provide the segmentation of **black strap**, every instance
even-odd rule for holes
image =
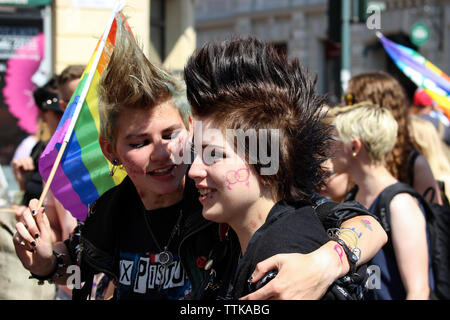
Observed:
[[[387,233],[389,234],[391,230],[390,223],[390,203],[393,198],[398,194],[402,193],[406,193],[411,195],[417,198],[424,208],[426,216],[427,221],[433,220],[432,212],[429,208],[427,203],[420,194],[416,191],[410,186],[404,183],[398,182],[394,184],[389,186],[382,191],[379,196],[378,201],[375,208],[375,214],[378,215],[380,222]]]
[[[336,228],[340,228],[341,224],[345,221],[356,216],[364,215],[368,215],[378,219],[378,217],[370,212],[363,206],[358,202],[354,200],[348,200],[344,202],[340,203],[327,199],[322,197],[320,201],[316,201],[317,205],[314,208],[316,214],[325,228],[325,229]]]
[[[409,185],[412,186],[414,185],[414,165],[417,158],[420,154],[417,150],[413,150],[411,155],[410,157],[408,169],[408,175],[410,179],[409,181]]]

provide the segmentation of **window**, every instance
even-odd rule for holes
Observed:
[[[166,39],[165,34],[166,30],[165,25],[166,21],[166,15],[165,0],[151,0],[150,9],[150,40],[156,52],[161,60],[162,62],[165,58],[166,53],[165,51]]]

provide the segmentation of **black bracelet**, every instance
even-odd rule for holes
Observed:
[[[346,244],[342,239],[335,237],[331,237],[330,240],[337,242],[343,249],[347,257],[350,267],[349,273],[352,274],[356,273],[356,264],[359,260],[359,258],[354,252],[350,250]]]
[[[53,255],[56,257],[56,264],[54,269],[52,272],[45,276],[40,276],[30,272],[31,276],[29,276],[29,279],[37,279],[38,281],[38,285],[43,285],[46,280],[50,284],[54,283],[53,277],[58,277],[58,278],[62,277],[62,274],[58,272],[58,269],[61,268],[66,267],[66,263],[65,265],[62,256],[64,255],[53,251]]]

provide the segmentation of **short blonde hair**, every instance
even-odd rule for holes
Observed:
[[[184,81],[150,62],[132,36],[127,30],[122,19],[117,17],[117,31],[114,50],[106,69],[102,74],[98,88],[100,119],[100,134],[115,146],[117,121],[121,113],[138,109],[145,110],[150,110],[157,106],[166,102],[172,102],[178,110],[187,129],[189,125],[189,118],[191,111],[186,95],[186,87]]]
[[[357,138],[361,140],[372,162],[376,164],[385,164],[386,157],[392,150],[396,142],[398,126],[396,121],[389,109],[377,106],[368,102],[364,102],[352,106],[338,107],[331,108],[328,113],[328,117],[338,133],[339,137],[344,144],[349,144],[353,138]]]

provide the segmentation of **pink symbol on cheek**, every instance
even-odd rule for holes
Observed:
[[[235,175],[238,182],[244,182],[247,187],[249,184],[249,169],[245,168],[242,168],[237,171]]]
[[[237,182],[236,179],[236,174],[235,170],[230,170],[226,172],[226,182],[228,183],[226,187],[227,187],[227,189],[231,190],[230,184],[235,184]]]
[[[249,171],[246,167],[241,169],[237,170],[230,170],[226,172],[227,189],[231,190],[231,189],[230,185],[239,182],[244,182],[247,187],[249,184],[248,179],[249,181]]]

